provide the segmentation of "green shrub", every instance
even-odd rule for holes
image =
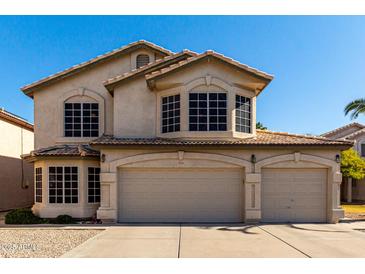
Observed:
[[[43,223],[43,220],[37,216],[32,213],[31,209],[27,208],[22,208],[24,209],[17,209],[13,210],[6,214],[5,219],[5,223],[8,224],[38,224]]]
[[[74,219],[71,216],[67,215],[60,215],[56,217],[57,218],[53,220],[52,219],[53,223],[58,224],[71,224],[75,223]]]

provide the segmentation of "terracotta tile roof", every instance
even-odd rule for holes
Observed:
[[[0,110],[0,119],[2,119],[8,122],[24,128],[33,132],[34,131],[34,127],[33,124],[32,124],[20,117],[7,111],[2,108]]]
[[[365,127],[361,129],[345,136],[340,139],[347,140],[351,140],[357,136],[361,134],[364,134],[365,132]]]
[[[351,147],[354,143],[350,141],[332,140],[321,137],[317,137],[276,132],[264,131],[258,130],[256,136],[251,138],[238,139],[204,139],[206,140],[191,139],[154,138],[125,138],[115,137],[111,135],[105,135],[92,142],[91,145],[144,145],[173,146],[189,146],[212,145],[216,146],[223,145],[250,145],[254,146],[256,145],[263,146],[261,145],[280,146],[284,145],[287,146],[319,146],[342,146]]]
[[[122,82],[122,81],[142,74],[147,72],[152,69],[155,69],[156,67],[160,67],[167,64],[170,61],[174,61],[174,60],[179,58],[180,57],[188,56],[192,57],[193,56],[197,56],[198,54],[192,51],[188,50],[183,50],[183,51],[172,55],[166,56],[162,59],[158,59],[155,61],[141,67],[125,73],[114,77],[107,80],[103,82],[104,86],[110,91],[114,88],[115,84]]]
[[[218,59],[223,61],[236,67],[252,74],[258,77],[263,79],[269,83],[273,79],[273,75],[271,75],[259,70],[248,66],[230,58],[218,53],[211,51],[206,51],[206,52],[179,62],[171,65],[167,67],[152,72],[146,75],[146,80],[150,80],[155,79],[165,74],[197,61],[207,57],[211,56]]]
[[[328,137],[332,135],[347,129],[353,127],[357,127],[361,129],[365,128],[365,125],[355,122],[348,124],[343,126],[330,131],[323,134],[321,134],[321,136],[326,137]]]
[[[174,53],[164,48],[150,42],[143,40],[139,40],[141,41],[134,42],[122,47],[115,49],[111,51],[98,56],[87,61],[76,65],[57,73],[51,75],[28,85],[22,87],[21,90],[28,96],[32,97],[32,92],[36,88],[64,78],[73,74],[89,66],[100,62],[105,61],[119,54],[122,54],[136,48],[142,47],[146,47],[151,48],[163,54],[171,55]]]
[[[88,145],[86,144],[72,145],[68,145],[64,144],[66,145],[57,145],[45,148],[43,148],[31,151],[30,154],[24,156],[23,158],[36,157],[41,157],[62,156],[68,156],[89,157],[99,157],[100,153],[96,150],[92,148]]]

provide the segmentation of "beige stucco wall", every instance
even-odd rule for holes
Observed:
[[[0,143],[0,211],[10,209],[22,207],[31,206],[34,200],[33,193],[33,164],[28,163],[21,159],[21,154],[29,153],[34,148],[34,135],[32,131],[23,128],[19,126],[1,119],[0,120],[0,133],[1,131]]]
[[[113,134],[113,98],[103,85],[104,81],[117,75],[130,71],[132,64],[131,54],[127,54],[89,68],[66,79],[40,89],[34,92],[34,108],[35,148],[48,147],[57,143],[84,142],[90,141],[90,138],[82,138],[62,140],[63,131],[60,127],[63,123],[63,110],[59,107],[65,98],[65,94],[75,92],[82,90],[86,90],[97,94],[103,98],[105,103],[104,125],[105,131],[101,133]],[[155,58],[160,58],[161,56],[154,54]],[[137,51],[133,54],[137,54],[139,51]],[[82,99],[81,95],[78,99]],[[140,52],[146,52],[144,50]]]
[[[30,152],[34,147],[34,133],[29,130],[8,122],[0,119],[0,130],[1,134],[0,143],[0,155],[20,159],[21,154],[25,154]]]
[[[148,88],[144,76],[116,87],[114,91],[114,135],[125,137],[169,137],[173,138],[177,137],[202,138],[222,138],[245,137],[252,135],[250,134],[240,133],[235,131],[235,122],[234,115],[236,94],[247,97],[252,98],[252,111],[251,122],[252,134],[255,134],[256,114],[256,92],[242,86],[252,86],[258,81],[249,75],[241,72],[239,73],[231,67],[218,62],[204,62],[180,71],[156,81],[156,86],[157,90],[152,91]],[[216,131],[206,132],[189,132],[188,127],[188,95],[190,91],[208,92],[211,91],[227,92],[227,131],[223,132]],[[179,132],[169,133],[162,134],[160,125],[161,117],[161,96],[180,94],[180,99],[181,119],[180,117],[181,128]]]

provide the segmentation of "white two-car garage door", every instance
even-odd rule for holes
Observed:
[[[119,222],[240,222],[242,209],[242,173],[240,169],[212,169],[180,168],[152,169],[130,168],[128,169],[120,169],[119,174],[119,208],[118,212]]]
[[[327,173],[326,169],[262,169],[262,222],[326,222],[326,197]]]

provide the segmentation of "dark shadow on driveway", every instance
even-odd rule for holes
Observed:
[[[300,227],[294,224],[288,224],[285,226],[299,230],[315,232],[327,232],[344,233],[348,233],[348,231],[338,230],[332,230],[320,229],[316,229]]]
[[[243,233],[246,234],[258,234],[258,233],[250,231],[250,229],[257,227],[256,225],[246,225],[242,227],[233,226],[229,226],[217,227],[218,225],[216,226],[199,226],[199,228],[204,229],[215,229],[220,231],[237,232]]]

